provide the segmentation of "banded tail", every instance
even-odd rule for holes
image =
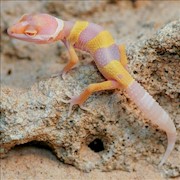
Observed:
[[[140,84],[135,81],[126,89],[126,91],[132,101],[134,101],[134,102],[144,114],[145,117],[150,120],[155,124],[159,126],[160,128],[166,132],[168,140],[168,145],[164,155],[159,164],[159,167],[161,167],[167,159],[169,156],[174,147],[176,139],[176,130],[175,126],[173,122],[166,111],[156,102],[153,98]]]

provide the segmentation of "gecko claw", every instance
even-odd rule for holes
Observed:
[[[65,78],[67,74],[67,72],[63,71],[62,71],[61,75],[63,80],[65,80]]]
[[[72,108],[74,104],[71,102],[71,98],[70,100],[67,100],[61,99],[62,102],[67,104],[70,103],[69,109],[68,112],[68,116],[69,118],[72,112]]]
[[[78,99],[79,101],[78,96],[71,96],[67,94],[66,95],[71,99],[67,100],[61,99],[62,102],[66,103],[70,103],[69,109],[68,112],[68,116],[69,118],[72,112],[72,107],[77,104],[77,105],[81,106],[78,101]]]
[[[72,109],[73,105],[71,102],[69,108],[68,112],[68,116],[66,117],[70,117],[71,113],[72,113]]]
[[[66,103],[70,103],[69,109],[68,112],[68,116],[69,118],[72,112],[72,107],[75,105],[79,105],[79,106],[82,110],[87,111],[92,113],[90,109],[85,107],[79,102],[80,100],[79,96],[71,96],[67,94],[66,95],[71,99],[67,100],[61,99],[62,102]]]
[[[51,78],[55,78],[59,76],[61,76],[64,81],[67,74],[67,72],[66,72],[62,70],[63,71],[61,71],[57,73],[52,75]]]
[[[88,108],[83,106],[84,105],[79,105],[81,109],[90,113],[94,115],[96,114],[93,112]]]
[[[71,98],[70,100],[67,100],[61,99],[62,102],[67,104],[70,103],[69,109],[68,112],[68,116],[69,118],[72,112],[72,108],[74,104],[71,102]]]

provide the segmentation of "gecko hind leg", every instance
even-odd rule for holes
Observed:
[[[61,100],[63,101],[61,102],[70,103],[70,105],[68,113],[68,118],[71,114],[73,105],[79,105],[82,109],[87,110],[89,111],[90,110],[86,108],[82,105],[88,98],[93,92],[95,92],[103,90],[108,90],[115,89],[120,87],[120,84],[118,82],[111,80],[110,80],[103,82],[99,83],[91,84],[78,96],[74,96],[69,99],[71,100]]]
[[[126,49],[124,44],[120,45],[119,44],[120,57],[121,57],[120,60],[121,64],[127,69],[128,67],[127,66],[128,62],[126,53]]]

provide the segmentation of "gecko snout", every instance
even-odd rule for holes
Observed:
[[[15,33],[13,29],[12,28],[8,28],[7,31],[8,36],[9,35],[13,35]]]

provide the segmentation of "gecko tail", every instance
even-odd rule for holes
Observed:
[[[159,168],[164,164],[166,160],[169,156],[174,147],[176,139],[176,133],[173,134],[167,133],[168,143],[168,145],[164,155],[160,162],[158,166]]]
[[[126,90],[127,93],[130,98],[139,108],[143,113],[145,117],[151,121],[154,124],[158,125],[160,129],[164,130],[166,132],[168,140],[168,145],[164,155],[158,167],[161,167],[167,159],[172,151],[174,147],[176,139],[176,130],[175,126],[173,122],[166,111],[156,102],[153,98],[138,82],[135,81],[131,84],[130,84]]]

